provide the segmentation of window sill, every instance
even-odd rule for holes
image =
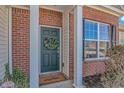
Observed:
[[[84,62],[90,61],[90,62],[94,61],[92,62],[97,61],[104,61],[110,58],[107,58],[109,57],[105,58],[89,58],[84,60]]]

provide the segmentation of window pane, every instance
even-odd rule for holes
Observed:
[[[99,48],[100,46],[99,53],[100,58],[101,57],[105,57],[107,49],[109,48],[109,42],[100,41],[102,42],[98,43],[100,44]]]
[[[97,58],[97,42],[95,41],[85,41],[85,55],[84,53],[85,58]]]
[[[85,35],[85,39],[97,39],[97,31],[98,33],[97,28],[98,27],[97,23],[86,20],[85,20],[84,24],[85,22],[84,28],[85,32],[84,30]]]
[[[100,40],[109,40],[109,26],[104,24],[101,24],[99,25],[99,29],[100,33],[99,31],[100,35]]]
[[[119,32],[119,44],[124,45],[124,32]]]

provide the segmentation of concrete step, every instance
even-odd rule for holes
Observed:
[[[40,86],[40,88],[73,88],[72,84],[72,80],[64,80],[66,81],[62,81],[50,84]]]

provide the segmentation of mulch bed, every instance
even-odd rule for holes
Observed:
[[[95,76],[90,76],[84,77],[84,83],[87,88],[103,88],[103,87],[100,80],[100,75],[93,75]]]

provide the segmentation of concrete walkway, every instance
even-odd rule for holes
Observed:
[[[70,80],[65,80],[67,81],[62,81],[50,84],[40,86],[40,88],[73,88],[72,83],[72,81]]]

